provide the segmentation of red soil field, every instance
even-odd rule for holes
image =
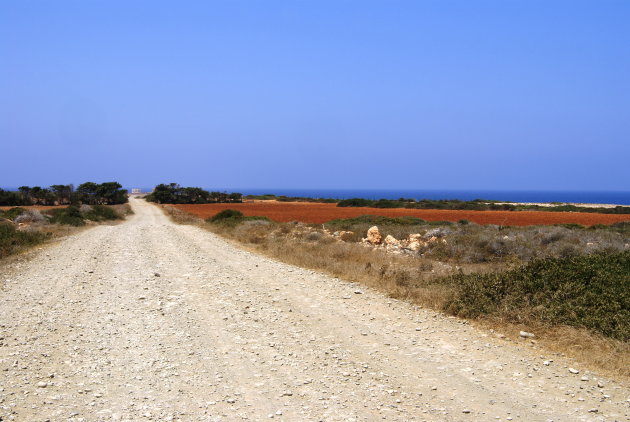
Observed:
[[[223,209],[233,209],[241,211],[245,216],[264,216],[279,222],[300,221],[306,223],[322,223],[335,219],[356,217],[362,215],[376,215],[390,217],[413,216],[429,221],[450,221],[454,222],[463,219],[479,224],[489,224],[518,226],[574,223],[586,226],[597,224],[610,224],[622,221],[630,221],[630,215],[566,212],[532,211],[478,211],[456,210],[424,210],[395,208],[388,209],[361,207],[336,207],[336,204],[324,203],[261,201],[232,204],[204,204],[198,205],[184,204],[170,205],[204,219],[214,215]]]

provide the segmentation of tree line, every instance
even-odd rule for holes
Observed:
[[[157,185],[151,193],[144,198],[148,201],[165,204],[194,204],[217,203],[238,203],[242,202],[242,193],[210,192],[198,187],[183,187],[176,183]]]
[[[107,182],[99,184],[91,182],[87,182],[80,185],[75,189],[72,184],[64,185],[59,184],[44,188],[37,186],[32,187],[26,186],[19,187],[17,191],[8,191],[0,189],[0,206],[59,205],[77,205],[81,204],[98,205],[109,205],[126,203],[128,201],[127,190],[122,189],[122,185],[116,182]]]

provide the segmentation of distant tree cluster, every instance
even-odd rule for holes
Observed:
[[[127,190],[121,188],[123,186],[116,182],[107,182],[99,184],[91,182],[87,182],[78,186],[75,191],[73,184],[65,185],[53,185],[47,188],[23,186],[18,188],[18,191],[7,191],[0,189],[0,206],[57,205],[84,204],[95,205],[109,205],[126,203],[128,201],[127,194]]]
[[[238,203],[242,202],[242,193],[210,192],[197,187],[183,187],[176,183],[160,184],[155,187],[152,193],[146,196],[146,200],[157,203],[180,204],[194,204],[217,203]]]

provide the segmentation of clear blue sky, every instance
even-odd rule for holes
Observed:
[[[0,186],[35,185],[117,180],[127,186],[147,186],[170,181],[206,187],[311,188],[510,189],[630,190],[630,0],[414,1],[383,0],[241,1],[47,1],[3,0],[0,9]]]

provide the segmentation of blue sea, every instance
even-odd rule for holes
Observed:
[[[270,194],[300,197],[345,199],[349,198],[384,199],[412,198],[417,200],[422,199],[452,199],[465,200],[482,199],[515,202],[562,202],[607,204],[630,205],[630,191],[546,191],[524,190],[414,190],[380,189],[369,190],[365,189],[244,189],[219,189],[230,192],[234,191],[254,195]]]

